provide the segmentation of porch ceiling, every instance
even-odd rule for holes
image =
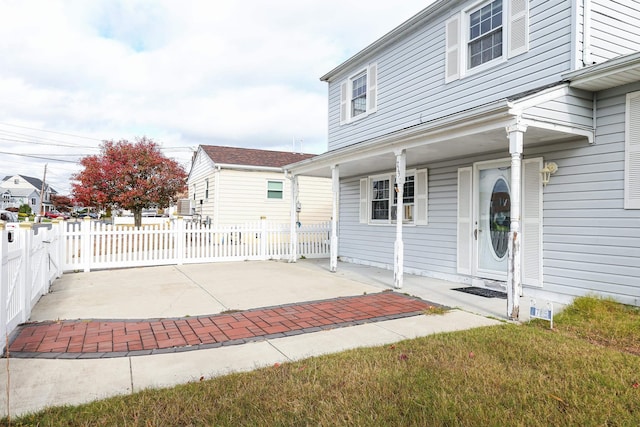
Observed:
[[[331,167],[338,165],[340,178],[359,176],[395,169],[395,154],[405,149],[407,167],[429,166],[436,162],[492,153],[509,156],[509,143],[507,128],[514,125],[525,125],[527,130],[524,134],[524,150],[536,146],[580,139],[591,142],[593,138],[593,130],[584,124],[584,117],[573,114],[569,105],[560,114],[558,110],[535,107],[544,106],[551,101],[566,103],[573,93],[568,84],[563,83],[524,94],[511,100],[503,99],[431,121],[423,123],[366,141],[349,145],[291,165],[283,168],[297,175],[331,177]]]

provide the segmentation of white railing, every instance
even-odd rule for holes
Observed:
[[[277,224],[264,221],[232,226],[214,227],[181,219],[171,220],[167,219],[160,224],[144,225],[140,228],[127,225],[115,225],[86,220],[78,223],[69,223],[65,234],[64,271],[89,271],[93,269],[100,269],[175,264],[249,260],[289,259],[291,254],[290,224]],[[330,222],[297,227],[297,256],[308,258],[329,257],[329,244]]]
[[[32,309],[42,295],[47,293],[53,280],[62,275],[61,238],[64,223],[58,222],[45,226],[41,226],[28,223],[19,225],[13,223],[9,229],[6,223],[0,225],[0,350],[5,347],[7,337],[17,325],[28,320]]]

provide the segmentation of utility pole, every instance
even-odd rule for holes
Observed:
[[[46,183],[47,164],[45,164],[44,171],[44,173],[42,183],[40,196],[39,201],[38,213],[43,216],[44,212],[42,210],[44,194],[46,186],[45,181]]]

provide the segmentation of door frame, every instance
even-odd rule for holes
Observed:
[[[506,282],[507,278],[507,272],[505,268],[504,274],[486,270],[479,269],[479,247],[481,240],[477,238],[475,230],[479,230],[480,208],[480,171],[488,169],[511,168],[511,158],[501,158],[492,160],[476,162],[473,165],[472,192],[472,229],[474,233],[474,237],[472,241],[472,275],[478,278],[502,281]],[[511,179],[509,179],[509,186],[511,192]]]

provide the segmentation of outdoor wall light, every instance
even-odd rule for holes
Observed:
[[[544,187],[548,184],[551,175],[556,173],[558,169],[557,163],[553,162],[546,162],[544,167],[540,172],[542,176],[542,183]]]

